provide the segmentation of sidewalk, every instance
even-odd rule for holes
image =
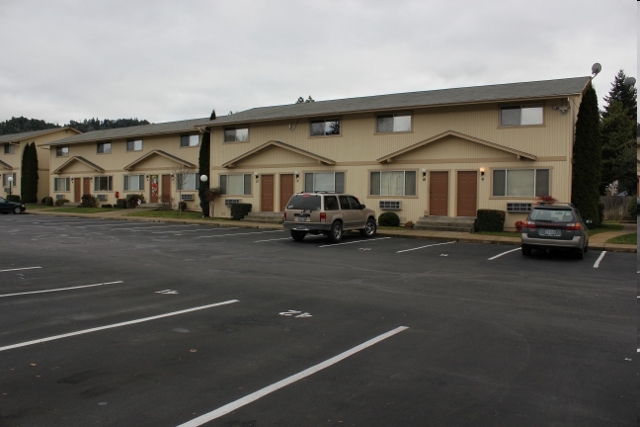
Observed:
[[[124,209],[90,214],[59,213],[50,211],[26,210],[30,214],[113,219],[148,222],[166,222],[187,224],[188,223],[216,226],[227,226],[232,225],[236,227],[263,229],[282,229],[282,224],[240,221],[217,221],[209,219],[193,219],[138,217],[125,216],[132,211]],[[427,239],[442,241],[449,241],[513,245],[520,245],[520,237],[513,237],[486,235],[464,232],[434,231],[428,230],[398,229],[389,230],[380,228],[377,233],[382,236]],[[628,252],[637,253],[637,245],[627,245],[606,243],[609,239],[622,235],[637,232],[636,223],[623,223],[623,230],[600,233],[589,237],[589,250],[604,250],[614,252]]]

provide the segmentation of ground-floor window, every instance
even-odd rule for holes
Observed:
[[[16,173],[4,173],[6,174],[2,174],[2,181],[3,187],[9,187],[9,182],[11,182],[11,187],[15,187],[17,183],[16,178]],[[10,181],[9,179],[11,176],[12,180]]]
[[[177,191],[193,191],[197,190],[197,173],[179,173],[176,177],[177,181],[176,180]]]
[[[220,175],[220,186],[221,194],[226,195],[251,195],[251,174],[238,174],[236,175]]]
[[[377,196],[416,196],[416,171],[376,171],[370,173],[370,195]]]
[[[144,191],[144,179],[145,181],[144,175],[124,175],[124,191]]]
[[[329,192],[344,193],[344,182],[345,176],[344,172],[323,172],[321,173],[305,173],[305,180],[304,184],[305,192],[317,192],[322,191]]]
[[[70,191],[70,178],[54,178],[54,191],[57,192],[66,192]]]
[[[539,197],[549,195],[550,191],[550,169],[493,169],[493,196],[502,197]]]
[[[112,176],[98,176],[94,177],[94,191],[111,191],[112,189]]]

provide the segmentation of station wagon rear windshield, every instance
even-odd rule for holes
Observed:
[[[571,222],[575,221],[574,216],[571,210],[539,209],[535,209],[531,214],[531,220],[538,221],[561,222]]]
[[[303,194],[305,195],[297,195],[293,196],[288,205],[286,209],[312,210],[316,210],[320,209],[321,203],[321,196],[315,195]]]

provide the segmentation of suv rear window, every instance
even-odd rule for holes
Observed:
[[[306,195],[296,195],[292,197],[287,206],[287,209],[312,210],[316,210],[320,209],[321,203],[321,196],[305,194]]]
[[[567,210],[553,209],[534,209],[531,213],[530,219],[539,221],[560,222],[571,222],[575,221],[575,219],[572,211],[568,209]]]

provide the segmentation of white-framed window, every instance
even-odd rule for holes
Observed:
[[[501,107],[500,112],[500,122],[501,126],[515,126],[538,125],[543,125],[543,107],[540,105],[529,105],[527,106],[511,106]]]
[[[304,184],[305,192],[317,192],[321,191],[343,193],[344,191],[345,172],[319,172],[317,173],[305,173],[305,180]]]
[[[97,144],[97,153],[102,154],[107,154],[111,153],[111,142],[100,142],[98,143]]]
[[[68,178],[54,178],[54,192],[66,192],[70,191],[70,178],[66,177]]]
[[[550,169],[494,169],[492,172],[493,176],[492,191],[492,195],[496,197],[538,197],[550,195]]]
[[[69,147],[67,146],[59,146],[57,147],[56,148],[56,157],[68,157],[69,153]]]
[[[2,176],[2,183],[3,187],[9,187],[9,179],[7,178],[12,177],[12,182],[10,186],[15,187],[17,183],[16,178],[16,173],[4,173]]]
[[[193,135],[182,135],[180,138],[180,147],[195,147],[199,145],[199,136],[200,135],[197,134]]]
[[[127,140],[126,147],[126,151],[142,151],[142,142],[141,138],[136,140]]]
[[[370,195],[377,196],[416,196],[417,176],[416,171],[372,171],[370,174]]]
[[[236,175],[220,175],[220,186],[221,194],[226,195],[251,195],[251,184],[252,174],[238,174]]]
[[[333,119],[331,120],[312,120],[310,124],[310,136],[323,136],[340,135],[341,124],[339,119]]]
[[[97,176],[95,177],[94,178],[94,191],[112,191],[112,176]]]
[[[144,183],[145,179],[144,175],[124,175],[124,191],[144,191]]]
[[[14,154],[15,152],[15,145],[10,143],[5,143],[4,146],[4,154]]]
[[[247,126],[243,128],[228,128],[224,130],[224,142],[243,142],[248,141],[249,137],[249,130]]]
[[[412,131],[412,118],[411,114],[405,113],[400,113],[398,114],[392,114],[378,115],[376,119],[376,132],[379,133],[406,132]]]
[[[196,173],[178,173],[176,176],[176,184],[177,190],[186,191],[192,191],[197,190],[198,174]]]

